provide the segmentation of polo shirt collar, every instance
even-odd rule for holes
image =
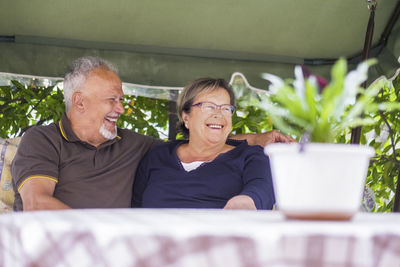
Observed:
[[[81,142],[86,143],[79,139],[76,135],[72,129],[70,122],[65,112],[62,116],[61,120],[58,122],[58,126],[61,134],[64,139],[69,142]],[[119,128],[117,131],[118,134],[117,137],[112,140],[109,140],[100,145],[99,147],[103,147],[105,145],[111,144],[121,139],[121,135],[120,130]]]
[[[58,122],[58,126],[60,130],[60,132],[64,139],[70,142],[82,141],[75,135],[75,134],[72,129],[70,122],[66,114],[64,113],[62,116],[61,120]]]

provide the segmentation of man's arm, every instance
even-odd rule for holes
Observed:
[[[13,188],[15,192],[15,200],[14,205],[16,210],[60,209],[69,208],[65,204],[54,198],[55,189],[59,176],[60,148],[60,134],[54,124],[44,127],[33,127],[24,134],[18,147],[17,152],[11,164],[11,171],[13,183]]]
[[[285,135],[281,133],[277,130],[273,130],[265,133],[253,134],[242,134],[234,135],[229,137],[230,139],[241,140],[247,140],[248,144],[251,145],[259,145],[263,147],[269,144],[276,143],[288,143],[297,142],[294,138]]]
[[[59,200],[53,197],[53,195],[55,188],[56,182],[48,179],[37,178],[33,179],[30,179],[25,182],[20,189],[19,192],[21,196],[23,205],[23,211],[41,210],[64,209],[69,209],[71,208]]]

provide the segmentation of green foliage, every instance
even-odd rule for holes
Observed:
[[[162,139],[166,139],[168,136],[162,136],[162,132],[165,132],[167,130],[169,115],[168,111],[169,109],[169,102],[166,100],[155,99],[143,97],[139,96],[125,95],[123,103],[125,108],[125,113],[121,115],[117,123],[118,127],[124,128],[131,129],[139,133],[151,136]]]
[[[375,208],[371,211],[378,212],[389,212],[393,210],[396,187],[400,170],[400,111],[387,109],[379,111],[365,113],[365,117],[375,121],[374,124],[362,127],[361,144],[369,145],[375,149],[375,156],[371,160],[367,175],[366,184],[374,191],[375,197]],[[397,76],[393,83],[387,82],[383,85],[375,99],[377,103],[400,103],[400,76]],[[336,141],[342,143],[350,143],[350,129],[346,129],[337,137]]]
[[[375,191],[376,201],[375,211],[392,211],[394,203],[394,197],[400,171],[400,111],[383,110],[381,111],[367,114],[368,117],[376,121],[376,124],[362,128],[363,136],[370,134],[376,135],[372,138],[362,140],[362,143],[367,144],[375,148],[376,155],[372,160],[368,171],[367,184]],[[400,103],[400,76],[397,76],[392,85],[388,83],[383,86],[376,98],[377,103],[389,102],[396,103]]]
[[[372,124],[374,120],[368,117],[361,117],[366,112],[375,112],[383,108],[400,109],[400,103],[377,103],[374,99],[383,85],[385,81],[383,80],[373,84],[366,89],[362,89],[360,85],[367,77],[368,66],[372,64],[372,60],[362,63],[353,71],[346,75],[347,71],[347,64],[345,59],[340,59],[334,65],[331,72],[331,81],[320,94],[320,89],[315,78],[304,79],[303,74],[300,67],[296,67],[295,71],[296,79],[283,81],[278,77],[269,74],[265,74],[265,78],[269,80],[272,84],[270,88],[271,95],[261,95],[261,101],[255,102],[270,114],[275,126],[285,133],[293,135],[297,137],[309,136],[309,140],[313,142],[329,143],[333,143],[339,134],[350,127],[353,127]]]
[[[252,91],[248,89],[242,77],[237,76],[233,82],[232,86],[235,92],[237,100],[237,108],[235,113],[232,117],[232,134],[262,133],[273,129],[273,124],[266,111],[257,107],[253,105],[248,105],[248,102],[253,98],[258,96]]]
[[[232,118],[232,134],[259,133],[272,130],[272,121],[268,117],[267,113],[264,110],[258,109],[253,106],[239,106],[236,112]]]
[[[20,136],[33,125],[41,125],[52,121],[56,121],[60,119],[63,112],[64,112],[63,95],[61,90],[52,86],[47,87],[32,85],[24,85],[16,81],[12,81],[12,86],[0,86],[0,137],[4,138],[11,137]]]

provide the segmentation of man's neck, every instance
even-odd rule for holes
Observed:
[[[66,114],[70,122],[72,130],[75,134],[80,140],[89,144],[95,147],[97,147],[106,141],[107,140],[103,137],[99,137],[99,133],[93,131],[97,131],[89,126],[91,125],[83,119],[77,114],[73,112],[69,112]]]

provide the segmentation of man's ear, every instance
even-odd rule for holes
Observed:
[[[72,105],[76,110],[80,112],[84,112],[85,108],[84,101],[84,97],[82,93],[83,92],[77,91],[73,93],[72,98]]]

